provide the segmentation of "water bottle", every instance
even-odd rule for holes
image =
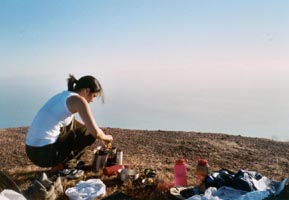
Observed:
[[[207,175],[208,177],[209,171],[209,165],[207,160],[199,158],[197,158],[196,174],[197,178],[197,185],[198,185],[202,184],[206,177]]]
[[[174,170],[174,184],[175,188],[177,186],[187,186],[187,175],[186,160],[184,159],[180,159],[175,161]]]

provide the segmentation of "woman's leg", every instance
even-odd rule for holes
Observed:
[[[70,152],[68,157],[64,161],[68,167],[73,167],[77,161],[82,155],[87,147],[91,145],[95,142],[95,138],[88,132],[87,128],[83,125],[77,124],[73,119],[72,123],[63,130],[57,141],[58,149],[63,149],[64,152],[68,150]]]
[[[42,147],[34,147],[27,145],[26,146],[26,153],[28,157],[32,162],[38,166],[43,167],[52,167],[63,161],[69,154],[68,150],[67,152],[63,151],[60,153],[56,146],[54,144],[50,144]]]

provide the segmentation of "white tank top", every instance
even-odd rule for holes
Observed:
[[[38,112],[29,128],[26,138],[26,144],[30,146],[38,147],[54,143],[57,139],[60,133],[60,129],[70,124],[74,116],[68,109],[66,104],[67,98],[73,95],[78,95],[77,93],[68,91],[64,91],[57,94],[47,101],[44,105]]]

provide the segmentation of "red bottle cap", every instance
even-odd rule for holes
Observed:
[[[186,160],[184,159],[179,159],[175,161],[175,164],[178,165],[182,165],[186,164]]]
[[[204,159],[198,159],[198,165],[201,166],[208,166],[208,161]]]

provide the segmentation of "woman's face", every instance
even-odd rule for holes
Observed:
[[[89,103],[93,102],[94,98],[98,96],[98,93],[96,92],[90,92],[90,89],[88,88],[84,89],[83,89],[79,94],[86,99],[87,102]]]
[[[85,98],[89,104],[90,103],[93,102],[94,98],[97,97],[98,93],[95,92],[95,93],[88,92],[88,93]]]

